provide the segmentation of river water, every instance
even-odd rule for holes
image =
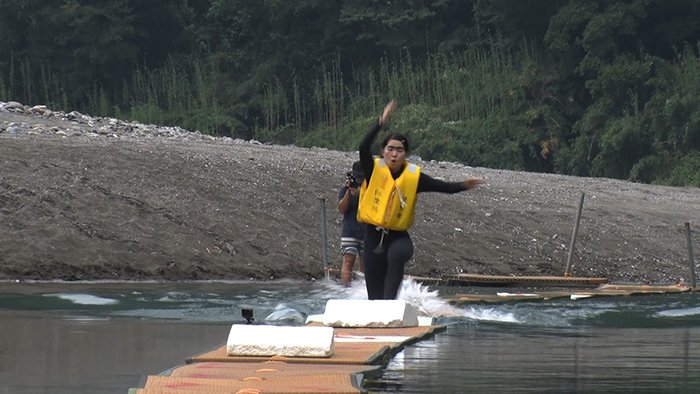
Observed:
[[[442,295],[500,290],[446,287],[433,289],[405,280],[400,296],[436,318],[447,330],[407,347],[389,362],[381,378],[367,382],[366,389],[373,393],[468,393],[473,392],[594,393],[657,393],[700,392],[700,297],[697,293],[485,304],[451,306],[443,300]],[[331,282],[276,281],[270,282],[115,283],[111,282],[75,283],[0,283],[0,393],[126,393],[130,387],[138,387],[146,377],[184,363],[186,358],[215,348],[225,343],[231,324],[244,322],[240,309],[252,308],[256,323],[302,325],[309,314],[322,314],[327,300],[334,298],[365,298],[364,284],[357,280],[350,289]]]

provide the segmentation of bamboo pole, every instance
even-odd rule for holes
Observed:
[[[585,194],[583,191],[581,194],[578,210],[574,227],[570,244],[570,247],[567,262],[566,270],[564,276],[568,277],[571,276],[572,260],[574,252],[575,241],[577,236],[578,231],[580,222],[580,218],[581,218]]]

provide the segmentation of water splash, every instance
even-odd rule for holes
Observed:
[[[441,297],[438,290],[433,290],[409,277],[403,280],[399,290],[398,299],[403,300],[412,305],[417,309],[420,315],[436,318],[446,318],[456,320],[457,322],[466,320],[473,321],[479,321],[513,323],[519,322],[513,313],[504,311],[491,307],[470,307],[466,308],[456,307],[448,303],[445,299]],[[323,290],[315,294],[326,301],[330,299],[342,299],[367,300],[366,284],[363,275],[359,275],[348,287],[336,282],[327,282],[322,285]],[[315,313],[323,313],[322,309]]]
[[[279,325],[286,324],[301,325],[305,322],[306,316],[297,310],[283,303],[281,303],[276,306],[274,311],[267,316],[264,320],[267,323]]]
[[[432,290],[409,277],[402,281],[398,299],[403,300],[417,308],[419,312],[426,316],[433,317],[459,317],[463,316],[460,309],[451,305],[439,296],[439,290]]]
[[[408,277],[402,283],[398,299],[404,300],[417,308],[420,312],[426,316],[437,318],[461,318],[476,321],[515,323],[520,322],[515,317],[513,313],[507,312],[490,307],[475,307],[461,308],[453,306],[440,296],[438,290],[430,290],[428,286],[423,285]]]

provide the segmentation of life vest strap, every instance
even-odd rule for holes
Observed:
[[[380,254],[384,253],[383,242],[385,234],[388,234],[389,230],[385,228],[378,226],[375,229],[382,232],[380,242],[377,247],[372,252],[376,254]]]

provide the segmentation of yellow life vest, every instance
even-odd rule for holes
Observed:
[[[369,183],[365,180],[362,185],[357,217],[359,222],[367,223],[390,230],[404,231],[411,227],[415,218],[415,211],[418,183],[421,168],[413,164],[407,163],[407,166],[398,178],[394,180],[390,170],[383,159],[375,158],[374,167]]]

